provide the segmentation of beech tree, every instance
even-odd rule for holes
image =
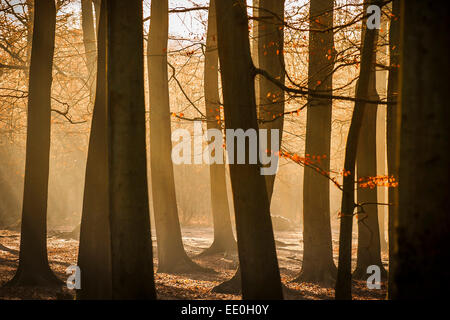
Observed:
[[[305,166],[303,186],[303,234],[304,252],[301,273],[295,280],[321,283],[327,285],[333,285],[336,275],[336,267],[333,261],[330,216],[330,180],[320,174],[313,168]],[[333,0],[311,0],[309,18],[309,42],[308,89],[331,93],[335,50],[333,38]],[[325,156],[318,166],[325,172],[329,172],[330,168],[331,125],[332,105],[332,98],[317,98],[308,96],[306,140],[305,151],[306,156]]]
[[[346,144],[344,167],[343,190],[340,217],[339,252],[338,269],[335,291],[335,299],[352,299],[351,288],[351,279],[352,233],[354,211],[356,207],[354,191],[355,183],[355,168],[358,143],[366,105],[363,99],[368,100],[369,85],[373,59],[377,29],[367,29],[365,21],[363,21],[364,37],[362,44],[361,55],[361,64],[356,93],[356,99],[349,131]],[[368,0],[364,5],[373,4],[381,4],[376,0],[372,1]]]
[[[111,238],[109,220],[108,169],[107,104],[107,71],[106,61],[107,49],[106,44],[107,30],[106,1],[102,1],[100,23],[98,38],[98,53],[96,94],[92,120],[85,177],[85,182],[82,217],[80,232],[80,240],[78,258],[78,265],[81,270],[81,289],[77,293],[77,299],[112,299],[111,266]]]
[[[448,99],[449,86],[446,76],[450,71],[450,42],[448,36],[448,22],[450,18],[450,8],[435,1],[426,0],[422,1],[404,1],[400,15],[403,33],[401,47],[401,65],[399,77],[401,82],[400,101],[398,105],[398,118],[401,114],[401,133],[396,145],[399,150],[399,198],[396,220],[394,257],[392,266],[393,280],[391,294],[391,299],[431,299],[445,296],[450,282],[450,270],[442,262],[450,260],[450,252],[447,247],[450,240],[449,196],[450,186],[450,133]]]
[[[224,164],[214,163],[209,165],[210,171],[211,197],[214,233],[214,239],[212,245],[201,254],[204,255],[222,252],[232,252],[236,251],[236,245],[231,224],[229,203],[228,205],[226,182],[226,170]],[[221,124],[220,107],[221,107],[219,95],[218,70],[217,31],[215,8],[215,0],[211,0],[208,13],[208,23],[206,44],[204,74],[204,81],[205,103],[208,129],[217,129],[221,130]]]
[[[256,40],[258,48],[257,54],[258,67],[265,70],[282,83],[285,81],[284,48],[284,0],[260,0],[257,10],[257,38]],[[264,77],[259,77],[258,86],[259,86],[258,95],[258,118],[260,122],[259,129],[267,129],[267,152],[268,156],[280,150],[273,150],[271,143],[272,130],[278,130],[279,134],[278,145],[281,146],[284,117],[279,115],[284,113],[284,91],[273,83]],[[265,176],[268,197],[270,205],[274,188],[276,174]]]
[[[111,278],[113,299],[152,299],[156,298],[153,271],[153,262],[147,179],[145,108],[143,61],[143,1],[135,0],[126,2],[119,0],[108,0],[106,4],[107,10],[107,97],[108,141],[108,187],[109,215],[111,242]]]
[[[264,0],[257,0],[253,2],[254,26],[253,30],[254,34],[252,58],[253,64],[267,71],[272,76],[280,81],[280,83],[284,83],[285,74],[284,55],[284,1]],[[284,111],[284,91],[278,86],[264,77],[255,77],[255,97],[259,124],[258,128],[267,130],[267,156],[279,152],[279,148],[274,151],[271,144],[272,140],[271,135],[273,129],[279,131],[278,140],[278,145],[281,146],[284,117],[282,115]],[[221,293],[238,293],[241,289],[241,271],[239,266],[233,277],[215,287],[213,291]],[[270,208],[273,193],[276,174],[265,176],[265,180]]]
[[[357,264],[352,278],[359,279],[367,279],[367,267],[371,265],[377,265],[381,271],[382,278],[386,278],[386,271],[383,266],[381,260],[380,232],[378,218],[378,201],[377,188],[369,188],[362,184],[358,184],[357,191],[357,202],[361,204],[365,204],[357,215],[358,229]],[[377,123],[377,104],[366,104],[364,107],[364,115],[362,121],[358,142],[357,159],[357,179],[358,181],[377,176],[377,143],[376,139]],[[376,86],[376,72],[375,68],[376,60],[376,54],[373,54],[369,78],[368,92],[367,97],[372,100],[378,101],[379,97]],[[378,37],[378,31],[376,37]]]
[[[282,294],[280,276],[278,266],[270,214],[269,202],[264,177],[260,175],[261,164],[250,164],[230,164],[230,170],[235,210],[239,258],[242,281],[242,295],[244,299],[282,299]],[[232,1],[226,0],[217,0],[216,5],[219,57],[220,58],[225,116],[227,129],[258,129],[257,120],[254,82],[255,70],[251,59],[248,26],[248,21],[245,2],[241,0]],[[247,144],[245,150],[249,155],[249,145]]]
[[[157,240],[158,260],[158,272],[170,273],[197,270],[203,270],[200,266],[194,263],[186,254],[183,245],[176,200],[173,166],[171,158],[171,131],[169,97],[167,65],[168,25],[168,0],[151,2],[151,13],[147,52],[150,108],[150,156],[153,203]]]
[[[47,208],[51,122],[51,98],[52,72],[55,36],[56,8],[54,0],[41,0],[34,3],[34,20],[29,79],[28,112],[25,175],[20,244],[19,266],[14,278],[7,284],[19,286],[29,285],[46,286],[62,285],[62,282],[54,275],[49,266],[47,252]]]
[[[387,107],[387,148],[388,170],[389,175],[394,177],[398,181],[398,146],[397,146],[399,134],[398,117],[398,105],[394,103],[398,98],[398,90],[399,86],[398,81],[400,57],[399,53],[400,39],[400,25],[401,21],[400,12],[400,0],[393,0],[392,5],[392,16],[390,21],[389,34],[389,61],[388,89],[387,98],[389,103]],[[388,193],[389,204],[388,228],[389,250],[389,269],[392,270],[392,264],[394,257],[394,227],[396,207],[398,206],[398,188],[389,188]],[[388,278],[388,296],[390,297],[392,293],[391,289],[393,285],[392,278],[393,273],[389,271]]]

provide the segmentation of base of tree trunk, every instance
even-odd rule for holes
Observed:
[[[367,273],[367,268],[370,264],[364,265],[358,265],[352,275],[352,279],[357,280],[367,280],[367,278],[371,275]],[[387,280],[388,274],[386,270],[382,265],[383,264],[373,264],[380,266],[381,280],[383,281]]]
[[[201,266],[193,261],[185,254],[185,257],[176,261],[171,262],[164,265],[158,265],[157,273],[167,273],[171,274],[188,273],[217,273],[215,270]]]
[[[44,270],[40,271],[36,269],[25,271],[23,271],[19,268],[14,277],[3,286],[8,287],[22,287],[27,286],[50,287],[62,287],[65,283],[61,280],[52,272],[50,268],[45,268]]]
[[[211,246],[196,256],[197,257],[203,257],[221,253],[222,254],[228,255],[232,255],[237,253],[237,245],[236,241],[227,241],[229,242],[213,240],[214,241]]]
[[[241,280],[241,273],[239,268],[235,273],[231,279],[225,281],[214,287],[214,288],[210,291],[215,293],[230,294],[236,294],[238,295],[242,293]],[[286,296],[291,294],[295,292],[287,287],[283,284],[282,285],[283,295]]]
[[[333,288],[335,284],[337,275],[337,267],[333,264],[327,264],[320,266],[312,264],[309,266],[302,267],[299,275],[290,282],[300,283],[305,282],[318,284],[325,287]]]
[[[231,279],[225,281],[214,287],[214,288],[210,291],[215,293],[232,294],[241,294],[241,273],[239,268],[235,273]]]

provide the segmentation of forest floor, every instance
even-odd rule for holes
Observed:
[[[237,266],[237,256],[226,256],[219,254],[207,257],[195,258],[195,256],[201,252],[211,244],[213,237],[212,228],[204,227],[183,227],[183,239],[186,251],[198,264],[216,271],[216,273],[169,274],[161,273],[155,273],[156,287],[159,299],[198,299],[202,300],[211,299],[221,300],[240,299],[240,295],[212,293],[211,289],[223,281],[231,278]],[[290,281],[300,272],[303,251],[300,232],[284,231],[275,232],[279,264],[282,280],[285,286],[284,295],[286,299],[334,299],[334,289],[324,287],[310,283],[294,283]],[[0,230],[0,299],[74,299],[74,292],[64,287],[55,289],[32,287],[11,288],[2,286],[13,277],[18,265],[20,236],[20,232],[8,230]],[[50,266],[61,279],[68,279],[65,270],[71,265],[76,265],[78,249],[78,240],[68,238],[59,232],[50,232],[48,239],[48,250]],[[353,299],[384,299],[386,292],[386,286],[383,282],[381,289],[368,290],[365,281],[353,281]],[[333,233],[333,249],[335,261],[337,264],[338,234]],[[356,234],[354,234],[353,256],[356,257]],[[383,254],[383,263],[387,269],[387,255]],[[155,258],[155,268],[158,263]]]

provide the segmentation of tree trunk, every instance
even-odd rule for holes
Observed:
[[[167,63],[168,28],[168,0],[152,2],[151,11],[150,28],[148,38],[148,70],[150,109],[150,150],[153,205],[157,238],[158,258],[158,272],[172,273],[196,270],[201,270],[200,266],[196,265],[187,255],[183,246],[177,206],[174,180],[173,165],[171,158],[171,129],[168,82]]]
[[[108,131],[109,213],[111,240],[112,299],[156,299],[153,271],[153,262],[148,195],[146,150],[145,101],[144,90],[143,59],[143,14],[142,1],[107,0],[107,97]]]
[[[450,284],[450,269],[443,263],[450,260],[450,251],[447,246],[450,241],[449,195],[450,189],[450,133],[448,99],[450,88],[447,77],[450,72],[450,43],[448,35],[448,22],[450,18],[450,8],[436,1],[424,0],[422,1],[403,1],[401,10],[402,28],[401,60],[402,64],[400,72],[401,92],[400,102],[401,122],[400,147],[400,151],[398,216],[396,220],[393,277],[392,299],[438,299],[448,295],[447,291]]]
[[[39,286],[50,285],[58,285],[63,283],[53,274],[48,264],[47,247],[47,227],[46,223],[47,209],[49,165],[51,118],[51,92],[56,16],[55,0],[42,0],[36,2],[34,7],[35,13],[33,32],[30,69],[28,108],[28,118],[25,175],[21,231],[19,266],[16,274],[8,285],[35,285]]]
[[[303,194],[303,235],[304,249],[302,271],[295,281],[314,282],[329,286],[334,284],[337,270],[333,260],[330,215],[330,184],[329,180],[312,168],[305,167],[304,171]],[[332,87],[332,76],[334,61],[334,50],[333,31],[324,32],[319,30],[325,30],[333,27],[333,0],[312,0],[310,4],[310,24],[309,53],[308,88],[312,90],[321,90],[328,91],[331,95]],[[306,143],[305,152],[306,156],[325,156],[318,165],[320,169],[329,172],[330,168],[331,125],[332,107],[332,99],[319,99],[308,96]]]
[[[269,72],[273,77],[279,79],[283,84],[285,77],[285,71],[283,47],[284,47],[284,28],[282,22],[284,19],[284,1],[262,0],[255,0],[253,4],[253,14],[255,18],[254,22],[252,49],[252,59],[254,64]],[[255,83],[255,94],[258,118],[261,122],[258,128],[270,130],[273,129],[279,130],[279,147],[281,145],[284,117],[279,117],[284,111],[284,91],[263,77],[257,76]],[[241,292],[241,272],[239,266],[233,277],[215,287],[213,292],[224,293],[237,293]],[[269,208],[271,203],[276,175],[266,175],[265,179],[269,202]],[[277,152],[280,150],[272,150],[271,143],[271,134],[269,130],[267,136],[268,144],[267,142],[268,156],[272,152]],[[273,122],[273,115],[278,119]]]
[[[220,253],[224,252],[228,253],[236,251],[236,243],[232,229],[227,194],[225,168],[225,164],[212,163],[210,167],[211,200],[214,230],[214,240],[212,245],[200,255]],[[220,115],[220,100],[219,95],[218,72],[217,30],[215,11],[215,0],[211,0],[209,8],[208,27],[206,46],[204,74],[204,86],[207,121],[207,128],[222,130],[221,126]]]
[[[111,247],[109,218],[108,185],[108,165],[107,108],[106,85],[107,81],[106,56],[106,38],[107,34],[106,13],[106,2],[104,1],[102,6],[98,39],[97,88],[92,120],[87,162],[86,166],[85,183],[78,261],[78,265],[81,270],[81,289],[77,293],[77,299],[112,299],[111,266]]]
[[[285,79],[284,51],[284,0],[259,0],[257,31],[258,57],[258,68],[265,70],[273,77],[284,83]],[[279,147],[281,145],[284,117],[280,116],[284,111],[284,91],[267,79],[263,77],[259,77],[259,96],[258,103],[259,111],[260,129],[267,129],[267,152],[268,156],[280,150],[272,150],[271,141],[271,129],[279,130]],[[265,176],[267,192],[270,205],[274,188],[276,174]]]
[[[367,279],[367,267],[371,265],[376,265],[380,267],[382,279],[386,277],[386,271],[383,266],[381,260],[380,234],[378,218],[378,205],[374,205],[378,202],[377,188],[361,187],[358,184],[357,191],[357,200],[358,204],[371,203],[370,205],[363,205],[357,217],[358,229],[357,265],[353,275],[354,279]],[[378,105],[374,104],[366,104],[359,137],[357,152],[357,177],[358,181],[377,176],[377,111]],[[372,100],[379,100],[379,96],[376,88],[376,71],[375,67],[376,57],[374,53],[369,76],[368,98]],[[376,37],[378,39],[378,31]]]
[[[85,51],[86,61],[86,65],[88,73],[87,84],[90,94],[90,101],[93,101],[95,97],[95,89],[94,85],[95,81],[96,49],[95,39],[94,18],[93,10],[92,5],[92,0],[81,0],[81,10],[83,38],[83,42]]]
[[[260,174],[261,164],[238,164],[230,164],[230,170],[235,210],[239,257],[241,270],[243,299],[282,299],[281,283],[277,260],[272,226],[270,216],[269,202],[264,178]],[[218,0],[216,4],[219,56],[221,65],[225,116],[227,129],[241,129],[245,131],[249,129],[258,130],[254,85],[254,67],[251,60],[246,5],[243,0],[236,1]],[[248,156],[250,150],[247,143],[245,150]]]
[[[376,29],[367,29],[363,20],[363,27],[365,30],[365,34],[361,52],[361,64],[358,85],[356,89],[356,99],[351,122],[346,144],[344,168],[343,190],[340,219],[339,255],[337,279],[336,283],[335,294],[335,299],[351,299],[351,278],[352,238],[353,217],[355,206],[355,167],[358,143],[365,110],[365,103],[358,99],[368,99],[369,84],[375,46],[375,42],[377,31]],[[379,5],[379,1],[366,1]]]
[[[390,66],[388,80],[388,89],[387,98],[390,103],[387,107],[387,147],[388,169],[389,176],[393,176],[398,181],[398,148],[397,143],[399,135],[399,118],[397,114],[398,105],[392,103],[398,99],[399,82],[399,67],[400,59],[399,55],[400,35],[400,0],[394,0],[392,3],[392,11],[393,17],[391,17],[389,33],[389,50]],[[388,197],[390,205],[388,215],[389,271],[392,267],[394,248],[394,230],[395,212],[397,211],[398,199],[398,188],[389,188],[388,193]],[[388,273],[388,298],[392,293],[392,272]]]
[[[378,105],[377,112],[377,174],[384,176],[388,175],[387,164],[387,137],[386,135],[387,109],[386,105]],[[389,46],[385,45],[388,38],[388,31],[389,25],[388,18],[383,16],[381,19],[381,29],[379,30],[378,45],[381,46],[377,51],[377,62],[379,59],[381,64],[388,64]],[[386,224],[387,214],[389,207],[386,205],[382,205],[378,207],[378,211],[380,235],[380,242],[381,252],[388,253],[388,246],[386,238]],[[379,94],[384,97],[387,96],[388,70],[379,67],[376,72],[376,87]],[[381,203],[388,204],[388,187],[379,187],[377,191],[378,201]]]

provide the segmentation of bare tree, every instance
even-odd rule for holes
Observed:
[[[202,255],[223,252],[232,252],[236,251],[236,245],[231,224],[230,213],[227,194],[226,181],[226,169],[224,164],[212,163],[210,167],[211,198],[214,232],[214,239],[213,244],[202,253]],[[217,129],[221,130],[220,111],[221,105],[219,95],[218,70],[217,31],[215,11],[215,0],[211,0],[209,8],[204,71],[204,84],[207,124],[208,129]]]
[[[117,299],[156,299],[154,278],[147,177],[145,109],[143,62],[143,1],[135,1],[107,0],[107,82],[108,143],[109,213],[111,244],[112,298]]]
[[[147,54],[148,66],[150,110],[150,156],[152,185],[153,205],[157,238],[158,258],[158,272],[172,273],[177,272],[184,272],[190,270],[201,270],[201,267],[194,263],[187,255],[183,246],[176,199],[173,166],[171,159],[171,135],[167,61],[168,31],[168,0],[152,2],[151,7],[150,31],[148,37],[148,50]]]
[[[51,97],[52,75],[55,35],[56,9],[54,0],[36,1],[34,8],[34,22],[31,54],[28,103],[28,120],[26,154],[25,177],[22,215],[19,266],[14,278],[7,284],[11,285],[58,285],[63,283],[53,274],[49,266],[47,252],[47,208],[50,146],[51,118]]]
[[[338,269],[335,291],[335,295],[336,299],[352,299],[351,282],[352,278],[351,271],[352,239],[352,232],[354,212],[356,207],[354,194],[355,182],[355,168],[359,138],[364,116],[366,103],[363,101],[368,99],[370,76],[370,71],[372,67],[376,36],[377,32],[376,29],[367,29],[365,21],[362,28],[366,30],[362,47],[360,72],[356,92],[356,100],[346,144],[344,168],[344,172],[343,191],[340,218],[339,254]],[[366,0],[365,5],[373,3],[379,5],[379,1]]]
[[[261,164],[249,164],[247,159],[247,164],[230,164],[230,170],[235,210],[239,258],[242,281],[242,295],[244,299],[282,299],[282,294],[280,276],[278,266],[270,214],[269,202],[264,177],[260,175]],[[218,33],[218,43],[223,89],[224,106],[227,129],[258,129],[257,121],[254,82],[255,72],[250,53],[248,22],[245,1],[218,0],[216,4],[216,10]],[[247,144],[245,150],[249,155],[249,145]]]
[[[386,278],[387,274],[382,264],[381,259],[380,234],[378,218],[378,201],[377,188],[369,188],[362,184],[358,184],[357,193],[357,203],[371,203],[371,205],[363,206],[357,216],[358,226],[358,236],[357,265],[352,278],[359,279],[367,278],[367,267],[371,265],[377,265],[382,272],[382,278]],[[357,177],[358,181],[377,176],[377,143],[376,139],[377,123],[377,104],[367,104],[364,108],[364,114],[361,126],[360,135],[358,140],[357,161]],[[374,100],[379,100],[376,85],[376,71],[375,67],[376,59],[376,54],[373,54],[369,79],[368,98]],[[378,39],[378,31],[376,37]]]
[[[330,180],[318,173],[315,168],[305,167],[304,171],[303,192],[303,233],[304,251],[302,269],[300,274],[295,280],[321,283],[330,286],[334,284],[337,270],[333,260],[330,217]],[[331,93],[333,84],[332,80],[335,54],[333,35],[333,0],[311,0],[310,7],[310,21],[309,42],[308,89]],[[330,166],[332,99],[323,99],[310,96],[308,98],[305,154],[311,156],[319,156],[323,158],[318,166],[323,172],[330,172]]]
[[[97,74],[96,95],[92,120],[86,168],[82,218],[80,230],[80,240],[78,258],[78,265],[81,270],[81,288],[77,293],[77,299],[112,299],[111,266],[111,239],[109,221],[108,170],[107,103],[107,92],[106,45],[107,29],[106,2],[102,1],[102,5],[98,38],[98,53]]]
[[[400,0],[393,0],[392,5],[392,15],[389,30],[389,50],[390,66],[388,78],[388,89],[387,98],[390,103],[387,108],[387,147],[388,169],[388,174],[398,181],[398,146],[397,146],[399,134],[398,117],[398,105],[393,103],[398,100],[399,80],[400,46]],[[388,228],[389,250],[389,269],[392,270],[394,255],[394,227],[396,207],[398,206],[398,188],[389,188],[388,194],[389,204]],[[389,271],[388,278],[388,298],[392,293],[393,281],[392,277],[393,273]]]

